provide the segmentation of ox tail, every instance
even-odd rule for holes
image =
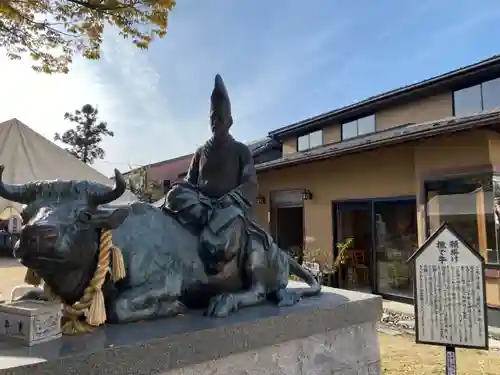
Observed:
[[[298,277],[308,284],[310,288],[305,288],[300,290],[300,294],[304,297],[309,297],[318,295],[321,291],[321,285],[311,272],[310,272],[300,265],[294,258],[287,254],[289,261],[290,268],[291,274]]]

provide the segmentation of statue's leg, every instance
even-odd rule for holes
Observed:
[[[251,289],[243,292],[222,294],[212,298],[206,313],[207,316],[216,317],[218,318],[227,316],[229,313],[234,312],[241,308],[253,306],[257,305],[266,301],[266,293],[264,285],[258,282],[253,285]]]
[[[302,293],[299,291],[291,289],[287,289],[288,281],[290,273],[290,269],[289,256],[282,250],[278,246],[270,237],[267,242],[270,244],[268,251],[269,257],[269,266],[270,272],[273,276],[271,285],[270,286],[270,290],[275,290],[274,296],[273,296],[279,307],[292,306],[298,303],[302,297]]]
[[[233,293],[227,293],[219,295],[211,299],[207,313],[208,316],[215,317],[225,317],[230,313],[244,307],[248,307],[257,305],[266,301],[267,288],[266,287],[266,280],[268,269],[267,255],[262,245],[252,241],[252,244],[248,244],[248,248],[250,252],[246,258],[244,266],[244,271],[251,279],[251,285],[250,289],[241,292]],[[239,250],[241,252],[247,250],[242,245]]]
[[[186,308],[178,299],[180,292],[180,282],[173,282],[172,278],[165,277],[162,283],[151,283],[129,289],[120,294],[118,298],[113,301],[109,309],[111,313],[110,320],[114,323],[124,323],[163,317],[171,317],[185,312]]]
[[[212,273],[218,262],[229,262],[231,259],[242,251],[246,239],[245,222],[231,206],[227,208],[217,209],[211,217],[209,223],[205,225],[199,236],[200,246],[200,255],[205,266],[208,272]]]
[[[248,249],[249,253],[244,266],[246,274],[252,279],[252,286],[249,290],[237,293],[230,293],[219,295],[212,299],[207,314],[214,317],[223,317],[243,307],[254,306],[267,300],[269,291],[275,291],[272,295],[280,307],[288,306],[292,306],[299,302],[302,296],[301,292],[287,289],[289,270],[288,256],[269,237],[266,242],[260,238],[252,236]]]
[[[298,292],[284,288],[280,289],[276,293],[277,302],[279,307],[285,307],[292,306],[298,303],[301,299],[302,295]]]

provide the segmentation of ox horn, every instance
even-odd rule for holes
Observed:
[[[26,204],[30,203],[33,199],[32,192],[28,185],[14,184],[5,184],[2,180],[2,176],[5,168],[4,165],[0,165],[0,197],[10,201],[19,203]]]
[[[126,182],[122,174],[116,169],[114,170],[115,176],[115,184],[114,188],[110,191],[102,194],[92,196],[91,202],[96,206],[109,203],[120,197],[124,193],[126,189]]]

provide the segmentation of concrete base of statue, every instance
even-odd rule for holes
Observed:
[[[115,326],[109,326],[83,336],[63,338],[31,347],[24,347],[5,342],[0,343],[0,375],[42,374],[63,375],[135,374],[190,375],[285,375],[380,374],[380,354],[376,328],[382,309],[382,300],[379,296],[336,289],[326,288],[319,297],[305,299],[295,306],[281,309],[271,304],[241,310],[225,319],[209,319],[196,312],[170,319]],[[291,287],[302,286],[298,283],[292,283]]]

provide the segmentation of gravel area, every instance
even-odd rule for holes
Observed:
[[[380,320],[381,325],[390,328],[405,332],[414,335],[415,327],[415,321],[414,316],[409,314],[399,313],[385,309]],[[500,334],[495,334],[490,331],[489,334],[490,339],[500,340]]]

